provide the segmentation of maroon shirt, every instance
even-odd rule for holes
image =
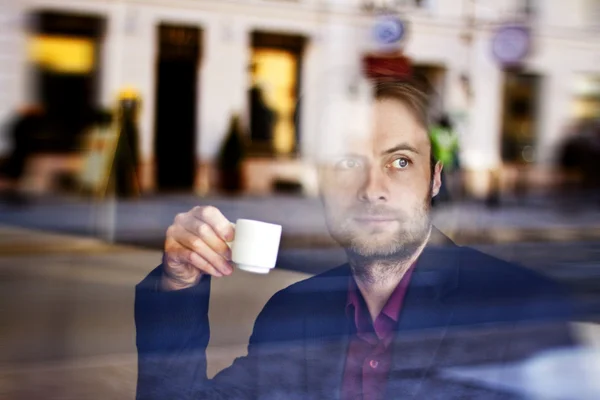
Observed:
[[[392,360],[392,350],[390,345],[393,340],[402,305],[414,266],[414,263],[406,273],[373,323],[366,305],[353,277],[350,278],[346,314],[354,323],[356,333],[351,336],[347,352],[341,394],[341,400],[359,399],[370,400],[384,399],[388,375]]]

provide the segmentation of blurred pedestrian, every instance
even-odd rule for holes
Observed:
[[[222,191],[229,195],[238,194],[243,191],[244,186],[243,165],[243,161],[245,154],[245,145],[239,115],[236,114],[232,116],[227,133],[219,154],[218,161],[219,183]]]
[[[455,178],[460,175],[459,166],[460,168],[459,157],[459,144],[458,137],[447,114],[443,114],[430,130],[430,137],[433,156],[443,165],[442,176],[442,184],[439,195],[434,198],[433,203],[450,202],[457,194],[457,190],[452,190],[457,183]]]
[[[564,206],[573,206],[574,211],[578,208],[575,203],[579,201],[600,204],[600,161],[600,119],[587,119],[576,122],[571,129],[567,138],[559,148],[558,161],[563,177],[561,195],[564,199]]]
[[[135,98],[128,98],[121,101],[120,106],[120,116],[119,137],[116,150],[113,169],[115,178],[115,188],[117,196],[126,198],[135,196],[140,194],[140,188],[138,176],[138,161],[139,163],[138,146],[139,139],[138,116],[139,100]]]
[[[4,194],[4,198],[8,201],[14,204],[22,204],[26,203],[26,198],[20,189],[27,162],[31,155],[35,150],[36,140],[47,126],[46,121],[46,116],[42,107],[37,105],[30,105],[19,110],[8,126],[7,133],[12,143],[12,149],[5,163],[2,167],[2,174],[8,181],[8,186]]]
[[[272,149],[273,134],[276,117],[275,111],[270,108],[265,99],[264,89],[256,85],[250,89],[250,132],[253,142],[260,145],[265,146],[270,150]]]

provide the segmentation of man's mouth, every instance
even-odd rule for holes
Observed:
[[[374,215],[372,216],[356,216],[355,215],[354,220],[360,223],[383,223],[395,221],[396,219],[395,217],[387,216],[380,216]]]

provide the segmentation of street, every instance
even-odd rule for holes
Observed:
[[[5,305],[0,312],[2,320],[2,347],[0,354],[0,398],[13,399],[57,399],[134,398],[136,371],[135,332],[133,317],[134,285],[160,262],[160,252],[122,247],[107,247],[101,243],[83,239],[59,237],[41,234],[27,235],[36,239],[31,252],[22,251],[6,240],[9,230],[14,235],[26,235],[26,231],[3,228],[0,264],[0,301]],[[286,271],[277,271],[265,277],[237,271],[229,280],[214,283],[210,314],[212,333],[211,346],[209,352],[211,374],[228,365],[236,354],[243,352],[254,319],[271,294],[308,275]],[[53,247],[51,251],[45,250],[44,246]]]
[[[136,224],[129,208],[120,222],[121,235],[130,235],[137,230],[124,228],[136,226],[144,239],[150,241],[144,248],[136,247],[121,238],[122,244],[111,244],[95,238],[88,232],[77,232],[76,226],[85,226],[81,219],[86,217],[84,207],[70,205],[71,217],[47,212],[65,206],[57,204],[19,211],[23,228],[6,225],[0,227],[0,292],[2,328],[2,347],[0,353],[0,399],[59,399],[134,398],[136,376],[135,330],[133,318],[134,286],[160,262],[161,254],[156,243],[160,238],[159,230],[171,219],[174,208],[185,209],[189,204],[181,201],[176,206],[152,205],[161,219],[143,218]],[[210,308],[211,340],[209,347],[209,377],[228,365],[235,357],[243,354],[255,317],[271,295],[292,283],[345,262],[342,251],[325,243],[312,247],[305,239],[322,233],[316,213],[312,219],[288,213],[287,228],[304,239],[298,241],[292,234],[281,250],[276,270],[265,277],[237,271],[229,278],[214,281]],[[574,326],[575,335],[588,345],[599,345],[598,324],[600,320],[600,249],[595,240],[569,240],[564,238],[550,241],[481,240],[473,245],[490,254],[525,265],[568,285],[578,302],[579,309],[578,324]],[[248,204],[220,201],[231,206],[226,212],[231,215],[258,218],[265,211],[255,199]],[[40,215],[46,215],[46,232],[29,229]],[[304,210],[316,210],[317,202],[296,200],[290,208],[305,206]],[[63,221],[62,234],[50,233],[49,219],[55,224]],[[448,371],[449,376],[459,379],[466,374],[472,379],[472,371]],[[272,209],[268,215],[273,219],[286,217],[285,210]],[[10,222],[14,215],[4,212],[0,220]],[[593,214],[588,214],[586,224],[593,227]],[[493,216],[480,214],[479,218],[490,220]],[[155,229],[146,229],[154,223]]]

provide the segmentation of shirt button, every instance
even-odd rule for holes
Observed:
[[[370,360],[369,364],[371,368],[373,368],[374,369],[378,367],[379,362],[375,360]]]

